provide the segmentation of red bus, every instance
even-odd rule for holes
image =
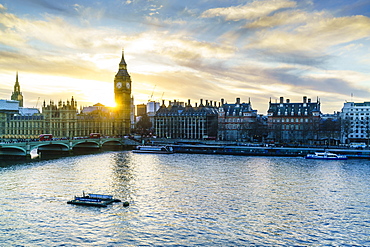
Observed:
[[[39,141],[47,141],[52,140],[53,136],[52,134],[42,134],[40,135],[39,136]]]
[[[100,138],[101,136],[101,134],[99,133],[91,133],[89,137],[89,138],[94,139]]]

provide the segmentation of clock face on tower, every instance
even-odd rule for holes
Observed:
[[[130,83],[128,81],[126,84],[126,88],[129,89],[130,87]]]
[[[119,90],[122,86],[122,83],[121,82],[117,82],[116,85],[116,86]]]

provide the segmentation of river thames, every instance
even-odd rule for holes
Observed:
[[[299,158],[235,156],[225,155],[173,154],[169,155],[151,154],[135,154],[130,151],[116,151],[54,159],[11,164],[7,162],[0,163],[0,225],[0,246],[254,246],[370,246],[370,160],[318,161]],[[130,207],[123,207],[123,203],[116,203],[104,208],[87,207],[66,204],[75,195],[81,195],[83,191],[87,193],[110,194],[117,198],[130,203]]]

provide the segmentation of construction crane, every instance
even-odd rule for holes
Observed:
[[[156,84],[153,89],[152,93],[149,100],[147,101],[150,102],[151,101],[154,93],[154,91],[156,87]]]
[[[40,98],[39,96],[37,100],[36,107],[34,108],[37,108]]]

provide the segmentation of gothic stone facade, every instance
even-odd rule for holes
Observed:
[[[64,102],[60,101],[56,105],[52,100],[48,105],[44,102],[42,109],[42,113],[25,116],[20,113],[20,104],[23,103],[23,99],[18,80],[18,72],[12,96],[16,101],[17,106],[15,110],[12,103],[10,108],[0,109],[0,124],[3,128],[0,132],[0,138],[36,138],[41,134],[53,134],[54,137],[60,138],[85,137],[92,133],[100,133],[106,136],[118,136],[130,134],[131,124],[133,116],[133,107],[131,95],[131,80],[127,70],[127,66],[122,51],[122,57],[119,66],[119,70],[115,77],[114,86],[115,99],[117,104],[116,110],[109,109],[103,106],[97,107],[92,111],[87,113],[82,111],[79,113],[77,109],[77,103],[72,96],[71,101]]]

